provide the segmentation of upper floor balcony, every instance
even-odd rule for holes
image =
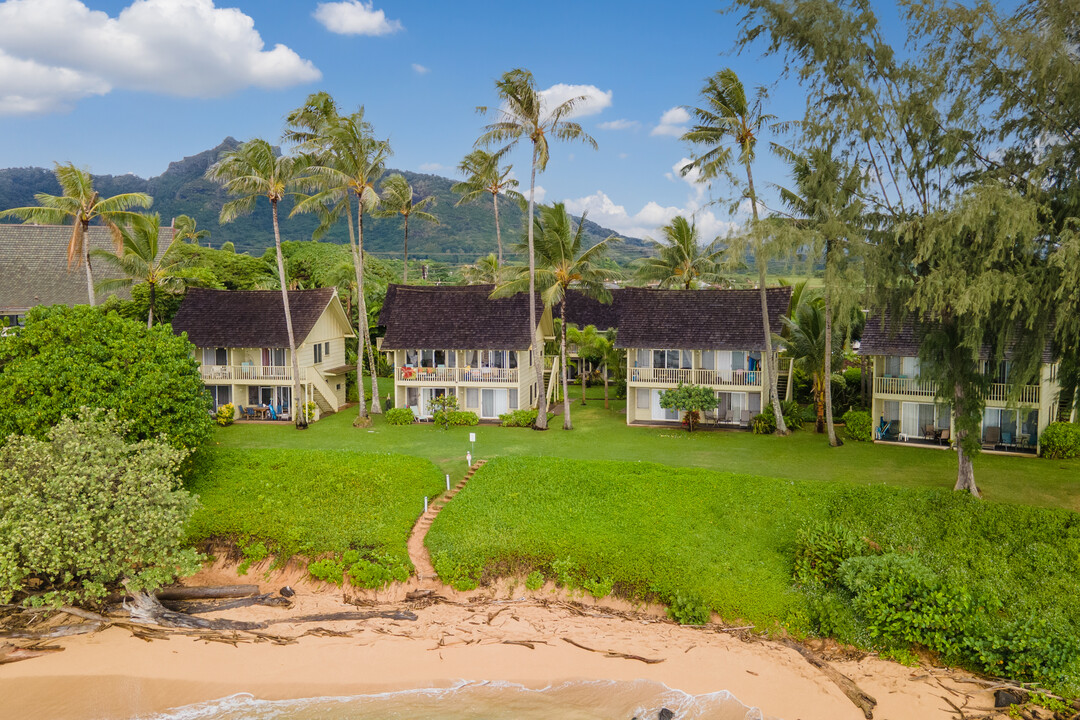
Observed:
[[[937,396],[937,384],[917,377],[898,377],[876,376],[874,380],[874,391],[876,395],[893,395],[931,399]],[[1026,385],[1019,388],[1017,397],[1013,398],[1010,393],[1015,389],[1010,385],[1003,383],[992,383],[986,398],[987,402],[1006,403],[1014,400],[1021,405],[1038,405],[1040,401],[1040,385]]]
[[[466,367],[462,368],[444,367],[416,367],[407,366],[395,368],[395,379],[398,383],[407,384],[458,383],[503,384],[517,384],[519,380],[519,368],[512,368]]]
[[[269,384],[282,384],[294,382],[292,367],[279,365],[267,366],[248,364],[236,365],[204,365],[199,366],[203,381],[210,384],[224,382],[244,384],[264,383]],[[299,380],[304,383],[307,379],[307,369],[302,366],[299,370]]]

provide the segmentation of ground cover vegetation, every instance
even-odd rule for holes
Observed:
[[[426,459],[395,454],[306,449],[234,449],[210,448],[198,460],[186,489],[199,497],[200,506],[186,527],[187,541],[196,545],[215,540],[235,543],[252,563],[273,554],[280,563],[297,554],[312,561],[308,570],[321,579],[341,584],[345,571],[353,584],[367,587],[380,586],[391,580],[406,580],[412,571],[406,547],[408,535],[424,507],[424,496],[433,497],[445,488],[443,474]]]
[[[662,600],[682,619],[699,622],[704,608],[763,629],[829,635],[862,647],[899,651],[928,648],[945,660],[985,672],[1076,689],[1080,676],[1080,605],[1070,591],[1080,550],[1080,518],[1070,512],[981,502],[943,490],[854,486],[832,482],[804,482],[636,462],[603,462],[531,457],[493,459],[473,477],[465,491],[439,515],[426,539],[436,568],[442,577],[464,588],[498,575],[539,573],[563,586],[601,596],[613,591],[628,598]]]

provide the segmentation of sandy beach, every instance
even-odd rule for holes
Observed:
[[[247,637],[235,645],[180,635],[149,641],[135,637],[128,629],[112,627],[93,634],[59,639],[64,651],[0,667],[0,718],[128,718],[244,692],[263,699],[283,699],[452,686],[461,681],[512,681],[532,688],[581,679],[650,680],[697,695],[726,689],[746,705],[760,708],[766,716],[796,720],[855,720],[864,716],[829,678],[792,649],[778,643],[711,628],[685,628],[663,620],[657,608],[633,607],[614,600],[566,602],[546,589],[526,595],[522,585],[506,585],[468,593],[440,592],[448,602],[406,602],[407,586],[345,598],[340,588],[307,583],[297,571],[269,577],[255,570],[239,580],[232,570],[218,565],[188,579],[189,584],[260,582],[267,593],[289,584],[297,591],[292,608],[252,606],[207,615],[235,620],[274,621],[266,633],[297,641],[283,645]],[[869,655],[846,659],[824,650],[832,665],[878,701],[873,717],[906,720],[959,717],[948,701],[972,714],[993,708],[991,694],[943,669],[910,668]],[[373,619],[357,621],[291,623],[286,619],[309,614],[375,609],[398,610],[407,608],[416,613],[418,620]],[[608,651],[662,662],[607,656]]]

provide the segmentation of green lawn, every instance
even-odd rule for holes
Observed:
[[[239,424],[217,431],[212,443],[224,448],[288,448],[391,452],[427,458],[456,479],[465,473],[469,433],[476,432],[475,458],[531,455],[597,460],[633,460],[795,480],[838,481],[858,485],[893,485],[902,487],[951,488],[956,478],[956,457],[951,451],[926,448],[887,446],[849,441],[840,449],[829,448],[826,440],[810,431],[799,431],[788,437],[756,436],[746,431],[705,431],[689,434],[678,428],[626,427],[621,402],[613,400],[611,411],[603,410],[600,388],[589,388],[589,404],[582,408],[576,398],[572,409],[575,430],[563,432],[561,415],[553,418],[549,432],[487,425],[440,430],[429,425],[389,426],[377,415],[372,428],[353,429],[354,407],[313,424],[307,431],[297,431],[290,425]],[[1080,512],[1080,460],[1063,461],[983,455],[975,459],[976,479],[988,500],[1065,508]],[[384,379],[380,388],[385,396],[390,380]],[[580,391],[571,388],[571,396],[578,398]]]

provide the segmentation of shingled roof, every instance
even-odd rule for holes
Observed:
[[[859,354],[869,356],[902,356],[915,357],[919,355],[920,337],[923,331],[915,319],[909,316],[902,321],[893,321],[888,312],[871,313],[868,317],[860,341]],[[1053,362],[1054,356],[1051,341],[1048,337],[1042,353],[1042,362]],[[980,353],[981,359],[988,359],[991,355],[989,346],[984,346]],[[1005,349],[1005,356],[1009,357],[1012,353],[1013,346]]]
[[[190,341],[198,347],[289,347],[281,290],[233,291],[189,288],[183,301],[172,322],[172,328],[175,334],[186,332]],[[336,295],[336,290],[332,288],[289,291],[288,295],[295,340],[298,346],[303,343]]]
[[[72,231],[72,226],[44,225],[28,225],[0,223],[0,311],[21,312],[34,306],[59,304],[70,305],[89,303],[84,267],[68,267],[67,251]],[[111,232],[103,226],[91,226],[85,235],[91,249],[115,250]],[[93,263],[94,282],[120,276],[101,263]],[[161,230],[162,250],[167,244],[166,239],[171,237],[172,229],[164,226]],[[117,291],[116,296],[127,300],[131,295],[126,291]]]
[[[569,289],[566,295],[566,309],[567,321],[581,328],[591,325],[602,331],[618,327],[617,306],[619,296],[622,290],[616,289],[611,290],[612,298],[612,303],[602,303],[587,296],[579,290]]]
[[[618,328],[616,346],[622,348],[661,348],[739,350],[763,350],[765,346],[759,290],[671,290],[627,288],[620,291],[617,304]],[[778,334],[782,326],[781,319],[788,309],[791,293],[790,286],[766,289],[771,331]]]
[[[381,345],[382,350],[426,348],[511,350],[528,348],[534,340],[528,328],[528,297],[525,292],[501,299],[490,299],[494,285],[463,286],[421,286],[389,285],[378,323],[387,329]],[[537,322],[543,314],[542,303],[537,296]]]

